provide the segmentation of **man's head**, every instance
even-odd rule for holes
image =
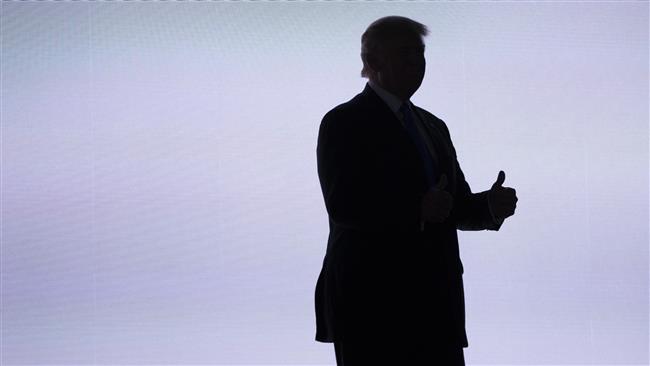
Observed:
[[[424,56],[424,44],[422,38],[428,34],[428,30],[426,26],[408,18],[399,16],[387,16],[374,21],[363,34],[361,40],[361,56],[363,63],[361,75],[378,84],[383,88],[404,100],[409,99],[417,90],[421,84],[424,76],[426,64]]]

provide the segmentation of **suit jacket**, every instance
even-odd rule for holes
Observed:
[[[347,102],[337,106],[325,114],[320,125],[317,149],[318,174],[329,219],[329,235],[325,257],[315,290],[316,341],[331,342],[347,339],[398,338],[410,337],[440,344],[468,346],[465,328],[465,311],[461,263],[456,230],[498,230],[501,225],[492,219],[487,202],[487,191],[473,194],[458,163],[449,133],[444,122],[422,108],[415,107],[414,111],[424,123],[429,137],[435,140],[439,172],[448,176],[447,191],[453,196],[454,204],[451,214],[442,224],[427,223],[421,231],[421,200],[428,189],[421,158],[415,145],[393,112],[367,84],[363,91]]]

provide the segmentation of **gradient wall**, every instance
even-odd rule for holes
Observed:
[[[360,36],[370,22],[384,15],[405,15],[426,24],[432,33],[426,38],[427,76],[412,101],[447,121],[462,167],[474,191],[488,190],[500,169],[506,172],[505,185],[518,189],[518,212],[497,232],[461,233],[461,257],[464,262],[469,346],[465,351],[467,364],[648,364],[648,9],[648,2],[143,2],[6,2],[1,3],[1,225],[1,364],[335,364],[332,344],[315,343],[314,288],[326,248],[327,218],[317,178],[315,149],[319,122],[326,111],[362,91]]]

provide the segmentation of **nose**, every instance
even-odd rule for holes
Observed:
[[[424,57],[419,57],[421,58],[414,59],[411,64],[413,68],[423,73],[426,67],[426,61]]]
[[[425,61],[424,53],[418,52],[413,52],[408,55],[408,61],[413,64],[415,64],[424,63]]]

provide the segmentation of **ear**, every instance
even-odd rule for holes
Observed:
[[[366,55],[366,61],[369,67],[376,73],[377,73],[383,70],[383,66],[384,66],[383,60],[372,53],[370,53]]]

